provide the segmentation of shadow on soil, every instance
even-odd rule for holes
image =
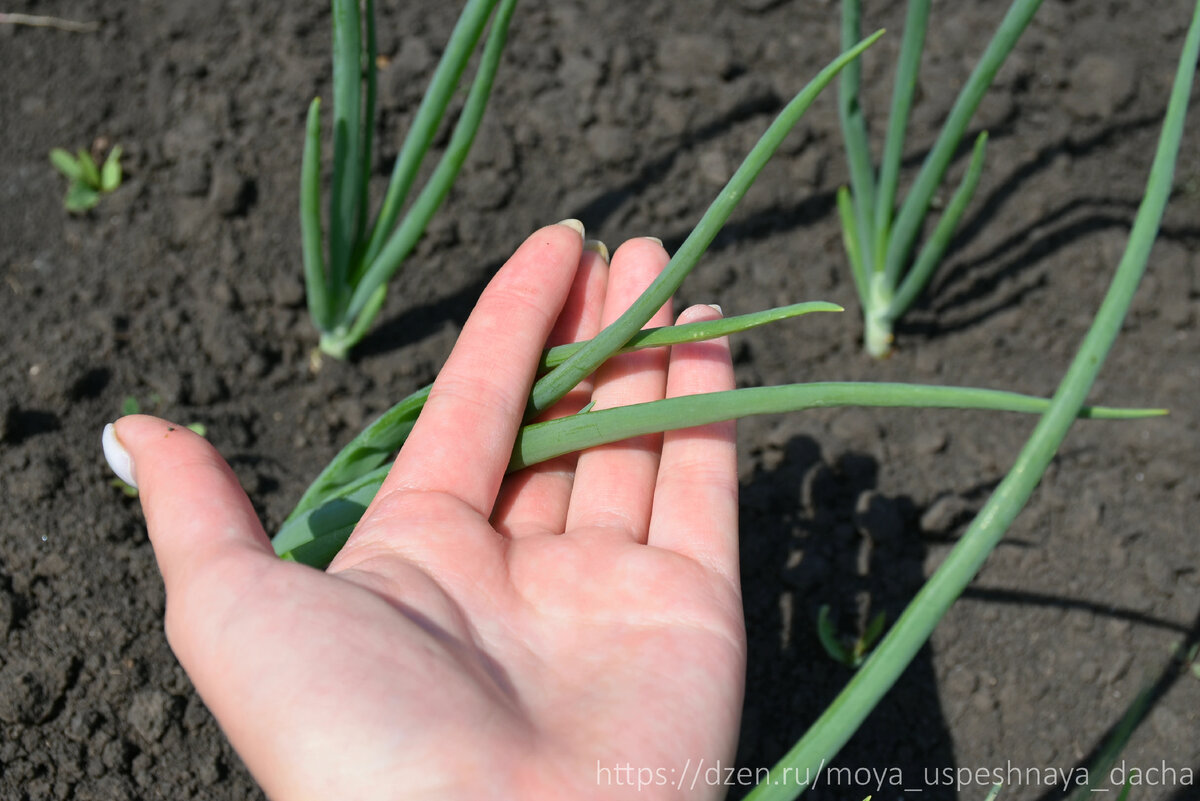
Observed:
[[[781,462],[756,474],[742,489],[742,565],[749,640],[749,671],[738,764],[756,770],[773,765],[824,711],[853,673],[828,655],[819,642],[816,625],[819,606],[828,604],[837,629],[849,642],[861,635],[871,618],[883,611],[889,623],[895,620],[924,581],[925,544],[915,535],[917,510],[908,498],[888,498],[875,491],[878,464],[872,457],[850,451],[827,461],[814,439],[798,435],[787,442]],[[945,768],[956,764],[927,646],[838,756],[835,766],[878,771],[901,770],[905,776],[921,776],[925,767]],[[845,798],[863,788],[817,785],[804,796],[816,801]],[[750,788],[734,787],[729,797],[741,799]],[[895,733],[904,731],[906,746],[897,751]],[[835,775],[825,772],[819,781],[832,782]]]

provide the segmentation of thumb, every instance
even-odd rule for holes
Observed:
[[[274,553],[251,504],[227,463],[207,440],[184,427],[150,416],[132,415],[104,427],[103,446],[107,462],[121,479],[138,488],[153,549],[166,587],[168,601],[190,599],[205,605],[216,598],[205,598],[206,592],[192,593],[190,585],[218,563],[228,582],[237,580],[227,572],[241,568],[260,569],[266,559],[274,560]]]

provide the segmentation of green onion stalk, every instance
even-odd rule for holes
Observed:
[[[779,801],[797,798],[807,787],[776,783],[781,776],[815,776],[822,766],[828,765],[914,658],[941,619],[982,566],[1028,500],[1080,412],[1124,320],[1149,258],[1170,193],[1200,46],[1200,2],[1197,2],[1184,44],[1147,185],[1124,252],[1103,302],[1061,383],[1015,463],[943,563],[928,580],[858,672],[801,739],[771,770],[769,776],[747,796],[747,801]]]
[[[469,0],[457,21],[397,157],[384,199],[372,222],[368,223],[368,186],[371,173],[377,74],[377,52],[373,0],[365,0],[365,13],[360,15],[359,0],[333,0],[333,152],[327,255],[321,221],[321,139],[320,98],[313,99],[308,110],[300,189],[300,216],[305,280],[309,313],[320,335],[319,348],[324,353],[343,360],[365,335],[383,306],[389,280],[401,268],[455,181],[479,129],[501,59],[516,0]],[[467,65],[491,17],[492,21],[473,81],[445,151],[420,192],[400,216]]]
[[[838,189],[837,206],[843,229],[843,241],[863,312],[865,349],[872,357],[884,358],[892,351],[895,324],[924,289],[949,246],[956,229],[978,186],[987,144],[987,132],[977,135],[966,171],[934,229],[913,260],[910,256],[934,197],[978,107],[996,75],[1041,4],[1041,0],[1014,0],[953,106],[903,203],[896,209],[899,172],[930,11],[931,0],[909,0],[897,68],[886,135],[878,173],[873,168],[866,124],[860,103],[860,67],[855,63],[842,72],[839,83],[839,116],[849,166],[850,186]],[[861,23],[860,0],[842,0],[842,44],[857,40]]]
[[[995,390],[891,384],[863,384],[828,382],[734,390],[597,411],[588,410],[572,416],[524,426],[518,435],[509,469],[516,470],[566,453],[638,435],[758,414],[771,414],[810,408],[852,405],[996,409],[1039,414],[1049,406],[1046,400]],[[530,392],[531,416],[549,407],[614,354],[632,349],[664,346],[722,336],[808,313],[841,310],[832,303],[812,302],[721,320],[643,331],[642,327],[688,275],[777,147],[822,90],[847,65],[879,37],[881,31],[850,48],[828,65],[783,109],[657,279],[625,313],[591,340],[550,350],[543,359],[541,377]],[[394,405],[345,446],[313,482],[273,540],[276,552],[284,557],[323,568],[341,548],[381,484],[390,461],[412,429],[429,394],[427,386]],[[1082,416],[1113,419],[1162,414],[1162,410],[1087,407],[1078,411]]]

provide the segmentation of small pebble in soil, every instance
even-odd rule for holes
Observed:
[[[1146,554],[1143,560],[1143,571],[1149,584],[1160,593],[1169,594],[1173,591],[1176,580],[1176,575],[1174,570],[1160,554],[1151,552]]]
[[[203,196],[209,191],[211,177],[211,165],[205,157],[200,155],[193,155],[184,158],[174,166],[173,189],[180,194],[190,196]]]
[[[245,213],[253,198],[253,182],[239,173],[232,164],[222,163],[214,167],[209,200],[214,210],[223,217],[234,217]]]
[[[923,533],[930,536],[948,536],[973,510],[967,500],[958,495],[951,494],[941,496],[930,505],[922,515],[920,521],[920,527]]]
[[[170,721],[172,698],[159,689],[149,689],[137,693],[133,698],[127,714],[128,722],[137,734],[148,744],[156,743],[164,734]]]
[[[943,451],[948,444],[949,436],[945,431],[938,429],[925,429],[914,438],[913,447],[916,452],[923,455],[931,455]]]
[[[734,66],[733,53],[728,39],[709,34],[693,34],[677,33],[664,36],[656,53],[657,60],[662,70],[691,78],[698,76],[708,78],[727,78]]]
[[[1137,78],[1133,65],[1126,60],[1114,56],[1089,53],[1081,58],[1072,70],[1069,79],[1070,91],[1064,96],[1064,104],[1068,111],[1078,119],[1106,119],[1126,105],[1133,97],[1136,91]]]
[[[38,664],[27,658],[17,658],[7,663],[0,671],[0,720],[10,724],[34,724],[43,721],[52,711],[66,685],[68,665],[62,664]]]

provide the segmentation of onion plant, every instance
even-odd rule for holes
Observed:
[[[1080,410],[1121,327],[1147,263],[1170,193],[1200,46],[1200,2],[1196,2],[1184,44],[1147,185],[1124,252],[1104,300],[1054,396],[1015,463],[934,575],[928,580],[854,677],[803,737],[771,771],[769,777],[747,796],[748,801],[779,801],[798,797],[807,786],[779,780],[780,776],[814,776],[831,761],[914,658],[946,611],[971,581],[1031,495]]]
[[[852,735],[916,655],[946,611],[971,580],[1029,498],[1076,417],[1129,418],[1163,414],[1163,410],[1090,407],[1083,404],[1114,341],[1144,270],[1169,196],[1200,44],[1200,4],[1198,0],[1183,50],[1148,184],[1124,253],[1106,297],[1052,400],[993,390],[876,383],[815,383],[733,390],[597,411],[586,409],[569,417],[527,425],[520,431],[509,468],[516,470],[563,453],[643,434],[756,414],[843,405],[981,408],[1041,414],[1040,421],[1013,466],[954,549],[864,661],[844,690],[748,798],[757,801],[797,798],[806,788],[795,777],[816,777]],[[660,346],[730,334],[761,323],[814,311],[835,311],[833,304],[809,304],[724,320],[640,332],[643,326],[690,272],[775,149],[822,89],[878,37],[878,33],[844,51],[783,109],[659,276],[627,312],[589,341],[548,351],[530,397],[531,415],[549,407],[611,356],[623,349]],[[326,565],[342,546],[389,470],[388,461],[407,437],[428,395],[425,387],[388,410],[341,451],[308,490],[273,541],[279,555],[318,567]],[[1004,24],[1023,27],[1038,3],[1017,1]],[[903,221],[912,218],[910,243],[928,202],[915,213],[883,227],[884,238],[897,236]],[[960,96],[951,119],[971,117]],[[917,180],[935,186],[939,177]],[[847,245],[859,241],[857,229]],[[1001,790],[993,786],[989,800]]]
[[[913,100],[931,4],[930,0],[909,0],[879,172],[873,169],[866,124],[859,101],[860,69],[855,63],[842,72],[839,85],[839,115],[850,173],[850,187],[838,190],[837,204],[843,227],[843,239],[864,316],[864,345],[869,354],[879,359],[891,353],[894,324],[922,291],[940,261],[977,186],[982,169],[987,139],[986,131],[977,136],[966,172],[933,230],[913,260],[909,258],[937,190],[977,108],[995,76],[1040,5],[1041,0],[1015,0],[957,98],[944,125],[901,206],[895,207],[900,168],[908,119]],[[860,0],[842,0],[842,46],[860,37]]]
[[[382,307],[390,278],[400,269],[453,184],[474,140],[491,92],[516,0],[467,0],[395,161],[389,186],[374,220],[368,225],[368,185],[371,172],[376,88],[377,51],[374,21],[374,0],[365,0],[365,12],[360,14],[359,0],[332,0],[333,44],[333,163],[328,215],[328,253],[323,242],[320,188],[321,181],[320,98],[314,99],[309,107],[301,174],[300,213],[304,270],[309,312],[320,334],[320,351],[342,359],[362,339]],[[443,156],[402,218],[401,213],[464,71],[494,10],[495,15],[468,95]]]
[[[509,470],[517,470],[563,454],[635,436],[747,416],[843,405],[973,408],[1039,413],[1048,409],[1048,400],[995,390],[899,384],[827,382],[742,389],[670,399],[603,410],[587,410],[571,416],[524,426],[517,435]],[[833,311],[840,307],[822,303],[803,304],[724,320],[642,331],[642,327],[681,284],[783,139],[823,89],[845,67],[879,37],[881,31],[851,47],[824,69],[783,109],[661,273],[624,314],[587,342],[560,347],[547,353],[543,366],[550,369],[532,387],[529,406],[531,417],[548,408],[613,355],[624,349],[660,346],[727,335],[760,324],[813,311]],[[390,460],[410,432],[429,393],[428,386],[396,404],[351,441],[318,476],[274,538],[274,548],[280,556],[316,566],[325,566],[342,546],[386,476]],[[1114,419],[1160,414],[1161,410],[1121,410],[1087,406],[1076,411],[1083,416]]]

